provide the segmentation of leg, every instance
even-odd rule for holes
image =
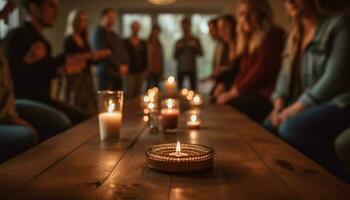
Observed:
[[[196,91],[197,89],[197,75],[196,71],[194,72],[192,72],[188,73],[189,81],[190,79],[190,85],[192,86],[190,86],[192,90]]]
[[[330,105],[323,105],[304,111],[295,117],[288,120],[281,125],[278,130],[279,135],[287,142],[316,161],[338,175],[341,175],[344,171],[334,150],[334,141],[338,134],[350,126],[350,108],[340,108]]]
[[[259,123],[262,123],[264,119],[266,119],[267,116],[272,108],[270,101],[266,99],[261,95],[257,93],[252,93],[248,94],[242,94],[235,98],[228,103],[241,112],[245,114],[250,118],[255,121]]]
[[[335,145],[335,149],[338,156],[346,170],[348,174],[347,173],[349,182],[350,180],[350,129],[347,129],[347,130],[343,132],[336,138]]]
[[[4,161],[30,148],[37,144],[38,140],[37,134],[32,130],[28,128],[20,126],[5,126],[1,125],[0,128],[0,162]]]
[[[178,78],[177,76],[178,82],[178,88],[181,89],[183,88],[184,76],[186,75],[182,72],[178,72]]]
[[[38,131],[39,136],[41,141],[63,131],[71,127],[71,123],[68,117],[62,112],[48,106],[44,104],[28,100],[21,99],[16,101],[16,109],[20,116],[24,119],[31,123]]]

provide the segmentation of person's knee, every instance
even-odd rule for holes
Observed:
[[[348,129],[337,137],[334,144],[335,150],[341,160],[348,162],[350,162],[350,129]]]
[[[287,142],[292,145],[298,146],[302,145],[305,141],[304,138],[307,134],[304,129],[303,126],[304,125],[297,120],[293,119],[289,119],[280,125],[278,129],[278,133],[281,138]]]

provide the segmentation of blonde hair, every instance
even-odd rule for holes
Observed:
[[[242,55],[243,53],[247,53],[251,54],[255,52],[260,46],[265,37],[270,30],[273,24],[273,13],[270,5],[267,0],[240,0],[238,5],[243,4],[247,4],[251,6],[259,15],[258,20],[258,26],[250,38],[248,38],[242,30],[242,26],[240,20],[238,20],[237,25],[237,51],[238,55]]]
[[[66,36],[71,35],[75,32],[75,29],[77,21],[80,15],[85,14],[85,12],[81,10],[72,10],[69,14],[67,20],[67,24],[65,34]]]

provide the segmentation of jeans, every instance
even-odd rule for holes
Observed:
[[[350,174],[350,128],[343,132],[336,138],[334,146],[335,146],[335,150],[338,156],[346,170],[349,176]]]
[[[178,72],[177,76],[178,80],[178,85],[179,83],[178,87],[181,88],[179,89],[184,88],[184,80],[187,76],[188,77],[190,82],[190,86],[189,89],[194,90],[198,89],[197,88],[197,76],[196,71],[192,72]]]
[[[28,149],[35,145],[38,141],[38,137],[36,132],[32,129],[20,126],[14,126],[0,125],[0,162],[2,162]]]
[[[278,135],[288,143],[314,160],[325,167],[329,170],[342,178],[346,178],[345,171],[338,157],[335,152],[334,145],[335,139],[339,134],[350,126],[350,107],[346,108],[341,108],[331,105],[324,105],[316,107],[304,111],[296,116],[289,119],[280,125],[277,130],[272,129],[267,120],[265,123],[265,127],[273,131],[277,132]]]
[[[254,92],[246,94],[241,94],[238,96],[229,101],[229,104],[241,112],[246,115],[251,119],[259,123],[263,122],[263,121],[267,116],[272,108],[271,102],[258,93]]]
[[[56,134],[64,131],[72,125],[68,117],[63,113],[55,109],[44,104],[28,100],[18,99],[20,100],[16,100],[16,110],[20,117],[24,119],[33,125],[38,132],[39,140],[42,141]]]

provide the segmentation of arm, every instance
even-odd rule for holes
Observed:
[[[325,71],[315,85],[311,88],[303,93],[299,99],[299,102],[306,108],[311,107],[316,105],[330,100],[337,95],[343,92],[348,92],[349,90],[350,81],[349,77],[350,71],[349,64],[350,40],[350,26],[348,25],[338,32],[336,37],[334,40],[329,58],[326,64]]]

